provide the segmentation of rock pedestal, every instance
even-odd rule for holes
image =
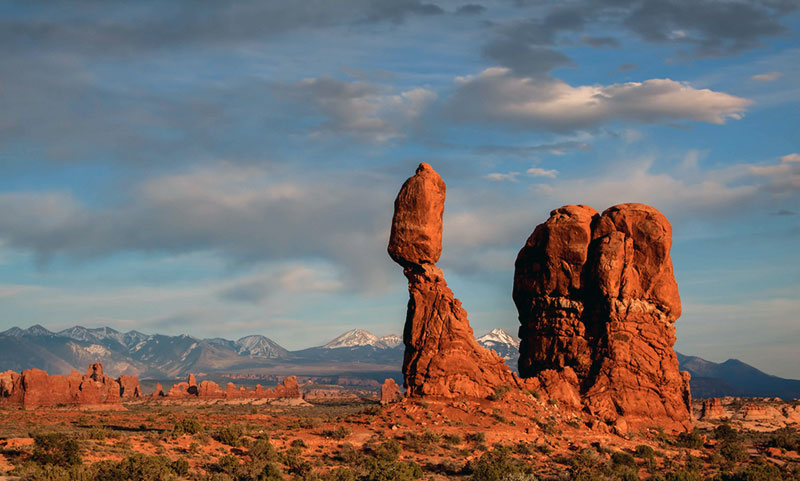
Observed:
[[[395,201],[393,220],[388,249],[389,256],[404,268],[404,274],[408,280],[410,297],[404,331],[405,350],[403,368],[404,380],[408,396],[430,396],[451,397],[462,396],[487,397],[500,385],[517,385],[517,379],[499,356],[479,345],[475,339],[467,318],[467,314],[446,284],[442,271],[435,264],[441,255],[442,223],[446,190],[445,183],[429,164],[421,163],[414,175],[404,183]]]

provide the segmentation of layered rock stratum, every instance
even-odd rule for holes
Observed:
[[[654,208],[643,204],[620,204],[600,213],[585,205],[568,205],[552,211],[549,219],[535,229],[519,253],[515,265],[513,297],[519,313],[521,339],[519,369],[522,378],[530,378],[552,397],[576,406],[582,405],[590,412],[609,422],[687,427],[692,416],[688,373],[680,373],[674,348],[675,336],[674,323],[681,314],[681,305],[670,256],[672,229],[666,218]]]
[[[405,348],[403,367],[404,381],[407,396],[434,396],[447,397],[466,396],[485,397],[491,394],[501,385],[518,385],[517,380],[502,358],[479,345],[475,339],[465,311],[448,287],[442,272],[435,264],[439,259],[442,249],[442,221],[446,192],[445,183],[429,164],[421,163],[413,176],[405,182],[396,198],[388,251],[392,259],[403,267],[408,283],[410,297],[403,337]]]

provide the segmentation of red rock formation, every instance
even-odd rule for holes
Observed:
[[[672,347],[675,341],[674,321],[680,316],[680,301],[669,255],[671,244],[671,226],[665,217],[654,208],[641,204],[623,204],[608,209],[601,215],[588,206],[572,205],[553,210],[547,221],[536,228],[517,257],[513,296],[520,315],[520,375],[535,379],[551,394],[575,405],[580,401],[591,412],[610,422],[624,417],[629,425],[660,423],[678,427],[688,427],[691,413],[687,373],[679,373],[677,358]]]
[[[381,387],[380,403],[385,405],[397,401],[401,396],[400,389],[396,382],[391,378],[387,378]]]
[[[189,382],[176,383],[170,389],[166,397],[177,398],[196,397],[202,399],[213,399],[217,398],[234,399],[238,398],[255,399],[298,398],[302,398],[296,376],[291,376],[286,378],[273,389],[265,389],[259,384],[252,391],[242,387],[238,389],[233,383],[228,382],[224,391],[214,382],[205,380],[197,384],[195,375],[189,374]]]
[[[700,418],[705,421],[719,419],[726,417],[721,400],[717,398],[703,400],[701,416]]]
[[[396,199],[388,250],[390,257],[404,268],[404,273],[408,280],[410,298],[404,332],[405,352],[403,370],[408,395],[453,397],[462,395],[484,397],[492,394],[498,385],[517,385],[517,380],[502,358],[480,346],[475,340],[464,309],[447,286],[441,270],[434,265],[441,253],[442,224],[446,187],[440,176],[427,163],[421,163],[413,176],[405,182]]]
[[[84,376],[74,370],[69,376],[57,375],[49,375],[44,371],[37,369],[26,370],[19,374],[8,372],[0,374],[0,403],[20,405],[26,408],[76,404],[80,405],[113,404],[120,403],[122,391],[120,383],[103,374],[102,363],[91,364]],[[130,385],[135,385],[134,391],[129,397],[139,397],[138,386],[138,380],[134,377],[128,381]]]
[[[117,380],[117,381],[121,388],[121,398],[138,398],[142,396],[141,390],[138,379],[136,376],[121,375]]]
[[[164,397],[165,395],[163,388],[163,386],[159,383],[157,383],[154,391],[151,396],[155,398],[160,397]]]

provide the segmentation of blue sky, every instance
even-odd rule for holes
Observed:
[[[794,0],[616,0],[524,1],[322,0],[303,2],[0,2],[0,277],[0,329],[38,323],[55,330],[77,324],[206,337],[263,334],[292,349],[321,344],[349,328],[362,327],[380,335],[401,332],[407,299],[405,279],[385,253],[394,195],[421,160],[433,164],[448,184],[442,268],[478,334],[498,326],[515,333],[519,322],[511,298],[514,256],[534,227],[559,205],[582,202],[601,210],[620,202],[647,202],[665,213],[674,227],[673,259],[684,308],[677,325],[677,350],[716,361],[736,357],[775,374],[797,378],[800,371],[800,221],[800,4]]]

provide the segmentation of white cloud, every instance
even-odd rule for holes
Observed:
[[[785,155],[780,158],[781,162],[791,163],[795,163],[800,162],[800,154],[796,153],[792,153],[792,154]]]
[[[776,80],[782,77],[782,73],[778,72],[769,72],[767,73],[752,75],[751,79],[760,82],[771,82]]]
[[[688,84],[667,79],[657,79],[604,86],[599,85],[574,87],[559,79],[522,77],[514,75],[510,68],[488,68],[478,75],[456,78],[457,91],[448,102],[449,112],[456,121],[473,122],[494,122],[515,125],[525,128],[564,132],[595,127],[604,123],[618,120],[651,123],[675,120],[689,120],[723,124],[728,118],[740,119],[751,100],[707,89],[695,89]]]
[[[327,77],[305,79],[293,84],[276,87],[277,91],[309,106],[324,116],[326,120],[316,127],[315,134],[344,134],[351,135],[373,142],[385,142],[395,138],[404,137],[406,128],[420,116],[430,103],[436,99],[436,93],[423,88],[416,88],[397,93],[389,91],[386,87],[363,81],[347,82]]]
[[[542,177],[555,178],[558,174],[558,170],[551,170],[540,168],[532,167],[534,168],[529,168],[526,172],[526,174],[532,177]]]
[[[505,181],[516,181],[520,173],[512,171],[507,173],[491,173],[486,176],[488,180],[500,182]]]

